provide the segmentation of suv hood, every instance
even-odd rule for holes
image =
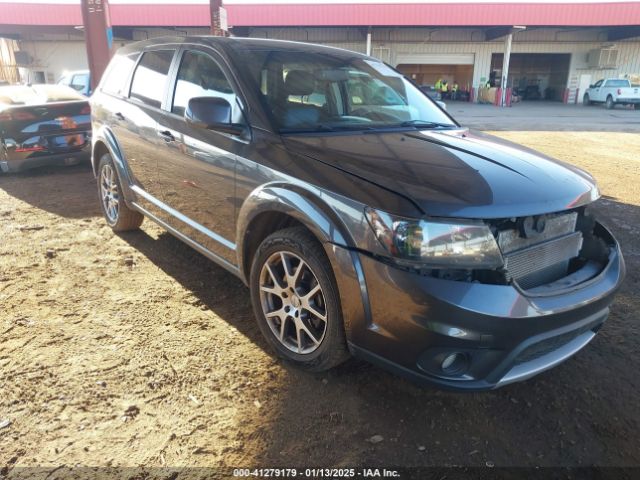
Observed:
[[[426,215],[469,218],[503,218],[543,214],[560,211],[590,203],[600,196],[594,179],[584,171],[513,143],[484,134],[463,129],[442,131],[381,132],[358,134],[291,135],[284,137],[284,143],[290,151],[327,164],[409,199]]]

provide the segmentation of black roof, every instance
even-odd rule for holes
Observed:
[[[124,54],[133,53],[149,47],[167,44],[192,44],[207,45],[220,48],[230,54],[244,50],[270,50],[293,51],[311,53],[321,53],[350,58],[356,56],[364,58],[370,58],[365,55],[359,53],[338,48],[308,43],[280,40],[238,37],[198,36],[163,36],[137,42],[128,45],[119,49],[118,54]]]

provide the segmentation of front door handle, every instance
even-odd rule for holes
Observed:
[[[175,138],[173,134],[168,130],[163,130],[165,131],[158,131],[158,135],[163,138],[166,142],[170,142],[175,141]]]
[[[121,120],[125,120],[125,119],[124,115],[120,112],[116,112],[114,115],[117,119]]]

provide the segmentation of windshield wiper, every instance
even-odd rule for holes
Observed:
[[[412,120],[408,120],[403,122],[398,125],[402,127],[407,127],[412,126],[418,128],[449,128],[456,127],[456,125],[430,121],[417,119]]]
[[[280,129],[280,133],[284,134],[293,133],[307,133],[330,132],[342,131],[359,130],[371,130],[373,127],[366,125],[336,125],[318,124],[310,127],[298,128],[288,128]]]

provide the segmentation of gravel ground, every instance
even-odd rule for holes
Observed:
[[[598,208],[622,243],[629,271],[610,318],[591,345],[564,364],[529,381],[488,393],[460,394],[417,387],[368,364],[352,361],[326,374],[304,374],[272,358],[252,316],[247,290],[236,278],[208,262],[147,220],[141,232],[115,236],[101,219],[91,170],[84,166],[39,170],[0,178],[0,472],[16,466],[104,465],[119,466],[342,466],[346,465],[587,466],[640,466],[640,342],[638,334],[640,240],[640,135],[617,133],[500,132],[504,136],[588,169],[598,178],[604,197]]]

